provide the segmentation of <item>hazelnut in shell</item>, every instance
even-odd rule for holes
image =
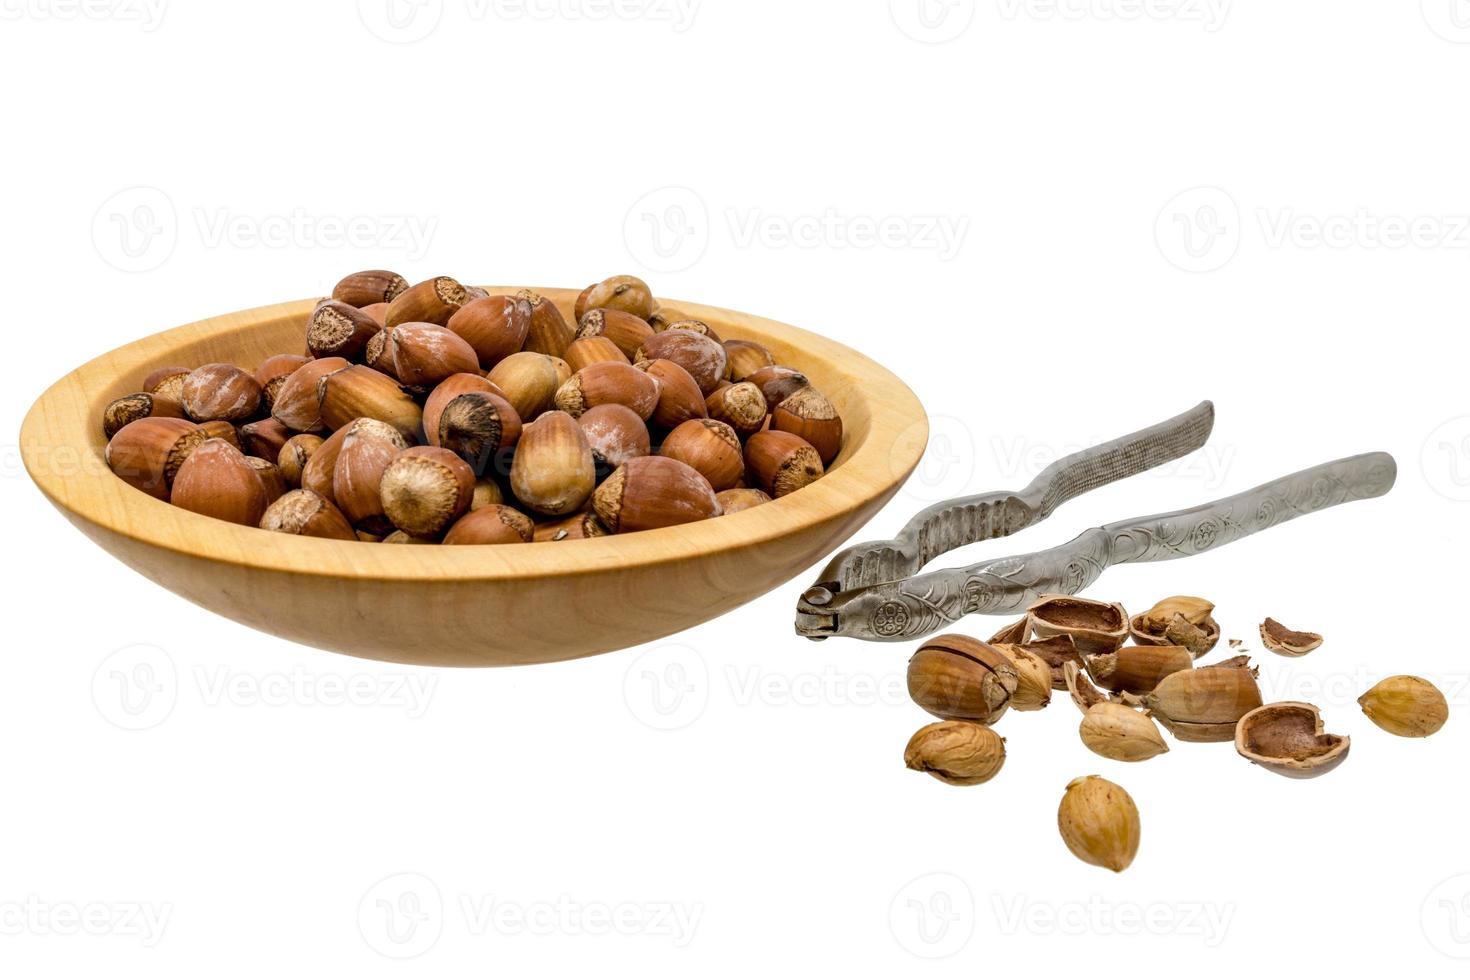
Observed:
[[[747,470],[764,490],[775,499],[804,487],[822,476],[824,469],[818,451],[803,439],[791,433],[772,430],[765,430],[751,435],[745,445],[745,457]]]
[[[345,370],[352,366],[346,358],[328,357],[309,361],[293,372],[278,386],[271,408],[272,416],[293,432],[316,432],[323,428],[320,410],[319,382],[328,375]]]
[[[262,529],[296,535],[354,542],[358,538],[347,520],[333,504],[310,490],[298,489],[287,493],[266,508],[259,525]]]
[[[387,270],[365,270],[350,274],[338,282],[332,292],[332,299],[356,307],[363,307],[375,304],[390,303],[409,288],[409,284],[401,275]]]
[[[195,513],[230,522],[254,527],[258,525],[268,505],[267,492],[255,470],[239,450],[223,440],[209,438],[193,451],[180,467],[174,480],[169,500],[172,504]]]
[[[553,406],[556,393],[561,382],[556,361],[547,355],[528,351],[524,351],[507,356],[489,371],[486,378],[500,390],[505,398],[513,407],[523,423],[531,421]]]
[[[656,333],[645,341],[635,353],[634,361],[666,359],[677,363],[691,375],[706,397],[716,389],[724,378],[726,367],[725,347],[708,337],[688,330],[671,329]]]
[[[500,454],[515,445],[521,433],[521,420],[514,408],[495,385],[476,373],[461,373],[450,376],[434,388],[424,405],[423,424],[429,445],[448,449],[460,455],[477,475],[496,469]]]
[[[351,365],[346,369],[326,375],[317,384],[321,422],[334,431],[357,418],[370,418],[387,423],[406,436],[418,432],[422,422],[422,410],[416,401],[395,379],[364,365]]]
[[[446,327],[426,323],[410,322],[392,328],[389,338],[394,358],[394,376],[404,385],[416,388],[430,388],[455,373],[477,373],[480,365],[476,352],[467,341]]]
[[[447,545],[504,544],[525,543],[532,541],[533,523],[527,516],[512,508],[500,505],[493,505],[469,512],[454,523],[442,540]]]
[[[380,491],[382,478],[390,462],[407,447],[407,443],[399,431],[392,426],[372,418],[359,418],[349,424],[333,469],[332,490],[335,503],[355,528],[375,534],[385,534],[392,530],[385,513]]]
[[[209,437],[198,424],[180,418],[148,417],[128,423],[116,432],[108,442],[104,454],[107,464],[113,473],[130,485],[161,500],[167,500],[178,470],[191,453]]]
[[[397,529],[416,536],[436,538],[469,510],[475,485],[475,475],[465,461],[450,450],[431,446],[410,448],[396,455],[382,474],[379,491],[384,513]]]
[[[702,474],[716,491],[731,489],[740,481],[744,473],[744,462],[741,444],[733,429],[724,423],[713,419],[694,418],[680,424],[667,435],[660,449],[660,455],[686,463]]]
[[[186,376],[182,384],[180,402],[187,417],[197,422],[220,420],[232,422],[246,420],[254,416],[260,407],[262,399],[261,387],[252,374],[230,364],[212,363],[197,368]]]
[[[771,498],[763,491],[753,488],[735,488],[717,492],[717,498],[724,516],[752,508],[770,502]]]
[[[487,370],[507,357],[522,350],[529,332],[532,318],[532,307],[528,300],[511,296],[493,295],[467,303],[453,314],[447,324],[448,329],[465,340],[477,355],[480,367]]]
[[[708,412],[704,396],[698,385],[685,369],[673,361],[659,359],[640,363],[638,367],[659,382],[658,398],[650,420],[653,424],[666,429],[673,429],[688,420],[708,417]]]
[[[706,398],[706,409],[709,417],[725,422],[744,438],[763,429],[769,411],[764,396],[755,384],[748,382],[738,382],[732,385],[719,388]]]
[[[328,300],[318,304],[309,316],[306,332],[306,346],[314,357],[337,356],[357,361],[362,355],[368,342],[380,329],[380,325],[373,317],[354,306],[340,301]]]
[[[303,470],[314,451],[323,444],[323,439],[319,435],[302,433],[290,437],[277,453],[276,461],[288,486],[292,488],[300,488]]]
[[[453,314],[468,302],[470,298],[464,286],[451,277],[442,276],[413,285],[391,300],[383,325],[388,329],[410,322],[418,322],[445,325]]]
[[[150,417],[173,418],[183,418],[182,406],[175,400],[145,392],[140,392],[121,397],[110,402],[103,412],[103,429],[105,438],[110,439],[128,423]]]
[[[817,450],[824,466],[829,466],[840,452],[843,435],[843,425],[840,416],[829,400],[814,388],[806,386],[780,402],[771,413],[771,429],[793,433],[804,439]]]
[[[714,491],[703,475],[685,463],[661,456],[645,456],[629,460],[617,469],[593,494],[593,507],[603,527],[614,534],[680,525],[719,516],[720,507]]]
[[[523,428],[509,474],[511,490],[520,503],[540,513],[552,516],[566,515],[581,509],[594,489],[596,476],[592,450],[578,421],[563,411],[548,412]]]
[[[589,287],[579,296],[573,313],[579,323],[588,310],[606,308],[617,310],[635,315],[646,321],[656,308],[657,304],[646,282],[637,277],[629,275],[620,275],[605,279]]]
[[[516,293],[516,298],[524,300],[530,304],[531,314],[530,325],[523,350],[560,358],[573,338],[574,331],[555,304],[536,292],[522,289]]]
[[[287,378],[311,359],[303,355],[285,354],[279,354],[266,358],[257,368],[253,376],[261,387],[264,408],[268,411],[273,408],[277,392]]]
[[[634,458],[649,455],[651,448],[648,428],[636,412],[624,405],[611,403],[590,408],[577,418],[597,463],[611,470]]]
[[[576,336],[577,340],[601,337],[614,344],[630,362],[641,345],[655,332],[648,322],[633,314],[611,309],[594,309],[588,311],[580,320]]]
[[[620,404],[630,408],[643,419],[650,418],[658,403],[659,383],[655,378],[626,363],[603,362],[590,365],[577,372],[557,390],[554,397],[557,408],[575,418],[591,408],[603,404]]]

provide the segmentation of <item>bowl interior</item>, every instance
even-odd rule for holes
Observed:
[[[106,469],[100,419],[107,402],[138,389],[149,370],[168,365],[191,367],[220,360],[251,369],[269,355],[303,350],[304,321],[315,300],[304,300],[217,317],[148,337],[89,362],[45,392],[28,417],[22,434],[22,455],[37,485],[71,517],[155,546],[222,562],[243,562],[300,574],[396,579],[574,576],[607,562],[629,567],[771,540],[848,512],[877,496],[890,494],[915,466],[928,435],[923,411],[914,395],[887,370],[854,351],[814,333],[758,317],[678,300],[663,303],[708,322],[726,339],[754,339],[770,348],[779,362],[801,369],[841,412],[845,430],[844,448],[825,476],[804,489],[758,508],[696,524],[614,537],[507,547],[395,548],[285,536],[219,522],[169,506],[127,486]],[[569,321],[578,290],[537,289],[560,307]],[[491,292],[511,291],[518,287],[490,287]]]

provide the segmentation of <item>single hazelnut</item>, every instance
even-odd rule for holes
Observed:
[[[496,480],[488,476],[479,478],[476,482],[472,494],[470,510],[475,510],[494,505],[503,505],[505,501],[504,493]]]
[[[1141,700],[1152,716],[1181,741],[1202,742],[1232,741],[1239,718],[1263,704],[1254,669],[1240,667],[1204,667],[1174,672],[1163,678],[1154,689]]]
[[[353,541],[357,540],[356,535],[344,516],[331,502],[310,490],[296,489],[285,494],[266,509],[258,526],[265,530],[310,537]]]
[[[763,491],[753,488],[734,488],[721,491],[716,496],[724,515],[728,515],[752,508],[770,502],[771,498]]]
[[[167,500],[171,486],[183,461],[209,437],[197,424],[181,418],[147,417],[125,424],[109,441],[103,454],[111,471],[130,485],[161,500]]]
[[[142,390],[147,393],[159,395],[176,402],[182,402],[182,386],[191,369],[183,367],[169,366],[153,370],[146,376],[142,385]]]
[[[999,772],[1005,761],[1004,739],[987,726],[971,721],[949,720],[928,724],[913,735],[905,749],[904,758],[906,767],[919,772],[925,772],[950,785],[967,786],[985,783]]]
[[[390,329],[405,323],[415,322],[445,325],[453,314],[470,300],[464,286],[451,277],[438,277],[416,284],[403,291],[391,301],[384,322],[384,328]]]
[[[313,434],[297,434],[288,439],[277,455],[277,464],[289,487],[296,488],[301,486],[303,470],[314,452],[324,442],[320,436]]]
[[[641,363],[637,366],[659,382],[658,398],[650,421],[661,428],[672,429],[691,419],[705,418],[708,413],[704,396],[696,382],[683,367],[670,360],[660,359]]]
[[[574,373],[592,364],[605,362],[626,364],[630,363],[626,355],[608,337],[590,336],[574,340],[566,349],[564,359]]]
[[[773,412],[777,405],[801,389],[811,386],[805,374],[788,367],[774,365],[761,368],[745,376],[742,380],[752,383],[760,389],[766,401],[768,410]]]
[[[278,461],[280,451],[292,435],[291,431],[273,417],[241,425],[238,430],[240,447],[247,455],[260,457],[274,464]]]
[[[354,307],[363,307],[375,304],[390,303],[409,288],[409,284],[401,275],[387,270],[366,270],[350,274],[339,281],[332,291],[332,299]]]
[[[740,442],[732,427],[716,420],[695,418],[681,423],[668,434],[660,449],[660,455],[686,463],[702,474],[716,491],[730,489],[738,483],[744,474],[744,459]]]
[[[343,358],[332,357],[308,361],[285,379],[277,389],[272,406],[272,416],[293,432],[314,432],[323,428],[320,410],[318,383],[324,377],[351,367],[351,363]]]
[[[548,412],[523,428],[509,474],[511,490],[520,503],[542,514],[561,516],[580,509],[594,489],[596,474],[591,448],[578,422],[564,411]]]
[[[725,422],[742,436],[748,436],[762,429],[768,414],[768,407],[764,396],[755,384],[748,382],[740,382],[716,390],[706,398],[706,409],[709,417]]]
[[[1127,868],[1135,858],[1140,844],[1140,822],[1138,810],[1129,794],[1119,786],[1098,776],[1088,776],[1074,780],[1068,784],[1058,812],[1059,831],[1069,851],[1086,863],[1119,872]]]
[[[394,358],[395,376],[404,386],[430,388],[456,373],[477,373],[480,366],[478,356],[470,344],[457,334],[445,327],[427,323],[411,322],[392,327],[390,338]]]
[[[334,466],[332,480],[332,494],[337,505],[354,527],[375,534],[385,534],[391,531],[380,492],[383,476],[391,461],[408,446],[400,431],[390,425],[372,418],[358,418],[349,424]]]
[[[705,321],[694,318],[683,317],[678,319],[668,320],[659,328],[658,332],[669,330],[685,330],[702,335],[717,343],[722,343],[721,339],[717,332]]]
[[[685,463],[665,457],[645,456],[629,460],[616,470],[593,494],[594,509],[603,526],[614,534],[679,525],[719,516],[720,507],[714,491],[705,477]]]
[[[442,541],[447,545],[504,544],[527,543],[533,540],[533,523],[527,516],[512,508],[498,505],[494,505],[472,511],[459,519],[449,530]]]
[[[956,634],[948,634],[928,639],[910,659],[907,676],[910,698],[923,709],[938,717],[949,720],[969,720],[992,724],[1004,715],[1019,685],[1019,675],[1013,663],[998,648],[973,638]]]
[[[608,308],[630,313],[646,320],[658,306],[647,284],[636,276],[621,275],[608,278],[587,288],[578,298],[574,312],[576,320],[580,323],[587,310]]]
[[[289,354],[278,354],[264,359],[253,375],[261,388],[264,408],[268,411],[272,409],[278,391],[288,377],[312,358],[306,356]]]
[[[340,301],[328,300],[318,304],[309,316],[306,332],[306,346],[314,357],[328,357],[335,356],[355,360],[361,357],[370,339],[381,330],[380,325],[373,317],[353,306]]]
[[[150,417],[169,418],[183,418],[182,406],[176,401],[166,397],[145,392],[140,392],[121,397],[109,403],[103,414],[103,430],[106,438],[110,439],[126,425],[131,422]]]
[[[532,305],[527,299],[500,294],[470,301],[450,316],[447,328],[465,340],[476,353],[480,368],[489,369],[507,357],[522,350],[527,339],[532,317]]]
[[[248,419],[255,415],[261,404],[262,394],[261,387],[251,374],[233,365],[222,363],[211,363],[195,369],[183,381],[180,401],[186,415],[197,422],[214,420],[237,421]]]
[[[237,428],[230,422],[222,420],[213,420],[199,423],[200,427],[206,434],[206,438],[213,439],[219,439],[232,445],[235,449],[243,451]]]
[[[632,409],[620,404],[610,403],[592,407],[577,418],[597,463],[611,470],[634,458],[648,455],[651,451],[649,431],[643,420]]]
[[[1168,747],[1156,725],[1148,716],[1136,709],[1110,701],[1101,701],[1091,706],[1084,715],[1079,730],[1081,740],[1094,753],[1116,761],[1129,762],[1143,761],[1169,751]]]
[[[554,398],[560,383],[557,365],[551,357],[536,352],[524,351],[509,356],[494,366],[485,377],[500,389],[523,423],[531,421],[553,406]]]
[[[672,329],[656,333],[645,341],[635,353],[634,361],[665,359],[673,361],[685,369],[694,379],[706,397],[713,392],[724,378],[726,367],[726,355],[723,346],[708,337],[688,330]]]
[[[460,373],[447,378],[434,388],[424,405],[423,424],[429,445],[447,449],[459,454],[477,475],[499,469],[497,463],[501,454],[515,445],[521,433],[521,420],[515,409],[496,386],[478,374]]]
[[[799,436],[784,432],[766,430],[750,435],[745,448],[746,465],[755,482],[775,499],[804,487],[822,476],[824,471],[818,451]]]
[[[727,340],[723,342],[727,354],[728,374],[733,382],[742,382],[750,375],[761,369],[775,365],[775,359],[770,350],[758,343],[744,340]]]
[[[419,430],[422,420],[422,409],[397,381],[364,365],[352,365],[347,368],[322,377],[317,384],[321,422],[331,429],[337,429],[358,418],[369,418],[388,423],[405,435],[412,435]]]
[[[523,350],[560,358],[573,338],[574,331],[554,303],[534,291],[522,289],[516,293],[516,298],[526,300],[531,305],[531,321]]]
[[[594,309],[589,311],[580,319],[576,339],[584,339],[595,337],[602,337],[616,345],[626,358],[631,360],[638,349],[655,331],[646,321],[633,314],[613,309]]]
[[[350,427],[344,426],[329,435],[311,452],[302,469],[300,487],[312,491],[335,505],[336,501],[333,489],[333,481],[336,462]]]
[[[1408,675],[1397,675],[1383,680],[1358,699],[1360,706],[1369,719],[1385,731],[1403,737],[1426,737],[1439,731],[1448,719],[1448,704],[1444,696],[1432,683],[1419,677]]]
[[[254,527],[258,525],[268,505],[266,490],[255,470],[237,448],[222,440],[208,438],[190,454],[180,467],[174,480],[169,499],[172,504],[192,512],[222,520]]]
[[[771,413],[771,428],[800,436],[817,449],[824,467],[829,466],[840,452],[843,435],[843,426],[841,418],[829,400],[814,388],[808,387],[798,390],[780,402]]]
[[[437,537],[469,510],[475,485],[475,474],[459,456],[447,449],[429,446],[409,448],[395,456],[383,473],[379,489],[384,513],[397,529],[421,537]]]
[[[658,403],[659,385],[656,379],[628,364],[608,362],[599,362],[577,372],[557,390],[554,396],[556,407],[574,417],[597,405],[613,403],[625,405],[645,419],[651,416]]]

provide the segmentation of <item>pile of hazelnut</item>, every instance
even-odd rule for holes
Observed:
[[[758,342],[720,338],[708,323],[659,306],[646,284],[634,276],[616,276],[587,287],[576,300],[574,328],[553,303],[528,290],[498,296],[443,276],[412,285],[394,272],[372,270],[347,275],[304,323],[305,353],[272,355],[251,370],[225,363],[159,368],[143,379],[141,390],[108,404],[103,421],[108,466],[130,485],[195,513],[290,534],[397,543],[493,544],[582,538],[672,526],[737,512],[800,489],[821,476],[842,448],[842,421],[828,399]]]

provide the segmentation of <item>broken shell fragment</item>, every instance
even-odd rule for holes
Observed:
[[[969,720],[992,724],[1005,713],[1019,685],[1019,676],[1013,663],[997,648],[973,638],[955,634],[937,636],[925,642],[910,661],[907,674],[908,691],[916,704],[938,717],[948,720]]]
[[[1358,702],[1369,719],[1389,733],[1403,737],[1426,737],[1440,731],[1448,717],[1448,704],[1443,694],[1429,681],[1411,675],[1397,675],[1383,680],[1359,698]]]
[[[1150,714],[1181,741],[1213,742],[1233,740],[1238,719],[1263,704],[1254,671],[1247,668],[1223,667],[1208,667],[1176,672],[1164,677],[1153,691],[1141,700]]]
[[[1021,645],[1009,644],[995,644],[1015,666],[1018,674],[1018,685],[1010,705],[1019,711],[1039,710],[1049,705],[1053,688],[1051,667],[1046,660]]]
[[[1323,638],[1320,634],[1290,630],[1278,621],[1269,617],[1260,625],[1260,635],[1263,643],[1269,650],[1284,656],[1301,656],[1318,648],[1323,643]]]
[[[1053,690],[1067,690],[1064,668],[1067,663],[1075,664],[1079,669],[1085,669],[1085,663],[1072,638],[1066,634],[1046,639],[1014,644],[1022,649],[1039,657],[1046,662],[1051,671],[1051,682]]]
[[[1140,844],[1141,827],[1138,809],[1128,793],[1119,786],[1096,775],[1074,779],[1067,787],[1058,812],[1059,831],[1069,850],[1085,863],[1121,872],[1133,862]]]
[[[1315,706],[1302,702],[1275,702],[1250,711],[1237,724],[1234,740],[1237,753],[1254,763],[1279,774],[1293,778],[1312,778],[1333,770],[1347,757],[1350,747],[1350,737],[1325,734],[1319,711]]]
[[[1005,627],[990,638],[989,642],[993,644],[1022,644],[1027,642],[1030,638],[1029,620],[1026,616]]]
[[[1176,672],[1193,668],[1193,655],[1187,648],[1174,646],[1129,646],[1111,653],[1086,657],[1087,669],[1093,680],[1106,689],[1116,692],[1124,691],[1135,694],[1145,694],[1153,690],[1164,677]]]
[[[1028,608],[1029,627],[1037,638],[1045,639],[1061,635],[1070,636],[1083,656],[1110,653],[1123,645],[1129,634],[1129,618],[1121,604],[1103,602],[1062,595],[1047,595]]]
[[[1150,637],[1162,637],[1164,632],[1177,616],[1181,616],[1192,625],[1201,625],[1211,618],[1215,607],[1213,603],[1201,598],[1190,596],[1174,596],[1162,600],[1133,619],[1131,625],[1135,632]]]
[[[904,760],[908,769],[927,773],[950,785],[969,786],[987,782],[999,772],[1005,761],[1004,739],[987,726],[974,721],[946,720],[927,725],[914,734],[905,749]]]
[[[1139,711],[1114,702],[1102,701],[1088,709],[1081,722],[1079,732],[1082,741],[1092,752],[1115,761],[1130,762],[1144,761],[1169,750],[1154,721]]]
[[[1066,686],[1073,702],[1085,715],[1094,705],[1108,701],[1107,697],[1094,686],[1081,667],[1075,662],[1069,662],[1064,665],[1063,670]]]

